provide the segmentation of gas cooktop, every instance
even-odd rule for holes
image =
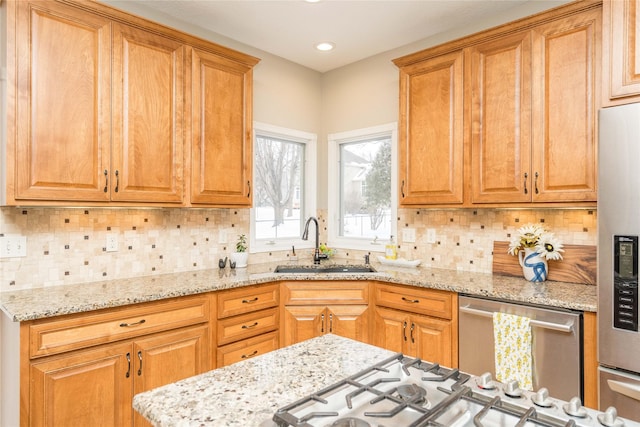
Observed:
[[[493,380],[490,374],[475,377],[450,368],[397,354],[352,376],[277,410],[272,419],[276,426],[315,427],[412,427],[435,426],[460,427],[466,426],[509,427],[561,426],[608,427],[640,427],[640,423],[618,417],[614,407],[602,412],[583,407],[578,397],[567,402],[549,397],[549,392],[543,388],[535,392],[521,390],[515,381],[504,384]]]

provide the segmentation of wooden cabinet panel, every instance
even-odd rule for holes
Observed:
[[[531,33],[527,31],[481,44],[470,49],[472,79],[469,84],[471,92],[471,116],[473,124],[471,142],[471,160],[472,202],[527,202],[531,200],[531,194],[527,184],[530,173],[531,151]]]
[[[581,13],[571,17],[534,28],[533,97],[533,164],[532,201],[537,202],[562,201],[597,201],[597,152],[596,117],[599,101],[601,9]]]
[[[252,67],[197,49],[192,50],[192,121],[191,202],[199,204],[251,206],[252,154],[252,117],[251,113],[252,87]]]
[[[260,335],[218,348],[217,355],[217,367],[219,368],[275,350],[279,348],[278,332],[275,331],[270,333]]]
[[[406,66],[400,68],[400,98],[399,159],[400,164],[399,191],[401,205],[432,204],[454,204],[463,202],[463,55],[462,50]]]
[[[451,319],[454,308],[452,292],[430,289],[418,288],[409,286],[376,284],[375,298],[376,304],[379,305],[406,311],[428,315],[445,319]]]
[[[110,154],[111,132],[110,110],[111,80],[111,29],[109,19],[55,2],[36,2],[19,1],[9,5],[9,16],[15,8],[17,21],[15,39],[17,53],[15,70],[8,66],[8,91],[15,94],[9,97],[8,110],[16,114],[8,117],[8,174],[7,202],[27,200],[107,201],[110,195],[106,192]],[[11,184],[15,175],[15,189]]]
[[[286,346],[319,336],[325,333],[324,324],[325,306],[285,306],[283,310],[283,320],[282,345]]]
[[[411,322],[409,334],[412,345],[415,345],[415,352],[418,358],[425,360],[438,363],[444,366],[456,368],[458,364],[457,358],[453,358],[453,338],[452,322],[424,316],[415,315],[411,317]]]
[[[282,296],[283,304],[288,305],[322,304],[368,304],[369,298],[369,282],[358,282],[350,281],[346,282],[334,281],[315,281],[311,282],[303,281],[298,282],[282,282]]]
[[[373,344],[380,347],[396,352],[404,352],[406,344],[408,340],[408,333],[409,321],[407,313],[402,312],[379,307],[375,307],[373,323],[375,332],[373,335]]]
[[[603,5],[603,79],[605,91],[605,98],[613,100],[617,103],[639,102],[640,98],[640,0],[604,0]]]
[[[117,344],[31,364],[30,370],[31,380],[30,384],[29,421],[24,421],[24,425],[37,426],[93,426],[116,427],[132,425],[132,412],[131,403],[133,396],[133,390],[131,384],[132,364],[127,361],[132,357],[130,344]]]
[[[186,297],[171,301],[139,305],[116,310],[108,310],[94,314],[83,314],[73,315],[60,320],[51,320],[37,321],[29,326],[30,346],[30,356],[35,357],[53,354],[134,337],[155,332],[168,330],[190,325],[207,322],[209,318],[209,299],[205,297]]]
[[[324,327],[331,333],[362,342],[369,343],[369,309],[368,305],[331,305],[327,307],[327,312],[325,322],[328,322],[328,327]]]
[[[217,293],[217,310],[218,318],[220,319],[236,315],[278,306],[280,297],[280,286],[276,284],[246,287],[230,290],[221,291]]]
[[[279,308],[270,309],[258,311],[223,319],[217,320],[217,344],[222,345],[275,330],[279,327]]]
[[[183,202],[184,101],[184,60],[185,44],[156,34],[119,24],[113,24],[113,140],[112,165],[110,170],[111,198],[116,201]]]

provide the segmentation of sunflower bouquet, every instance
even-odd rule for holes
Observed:
[[[509,245],[508,253],[514,256],[518,256],[519,251],[528,248],[536,252],[542,257],[548,260],[561,260],[562,256],[561,252],[564,252],[562,243],[550,232],[540,225],[536,224],[528,224],[518,229],[517,235],[513,236]]]

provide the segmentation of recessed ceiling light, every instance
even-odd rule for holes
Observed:
[[[334,43],[330,42],[321,42],[315,45],[315,46],[317,50],[324,51],[329,51],[334,49],[335,45]]]

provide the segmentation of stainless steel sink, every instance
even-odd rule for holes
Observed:
[[[310,265],[306,266],[296,265],[278,265],[273,272],[277,273],[372,273],[377,271],[372,266],[368,265]]]

